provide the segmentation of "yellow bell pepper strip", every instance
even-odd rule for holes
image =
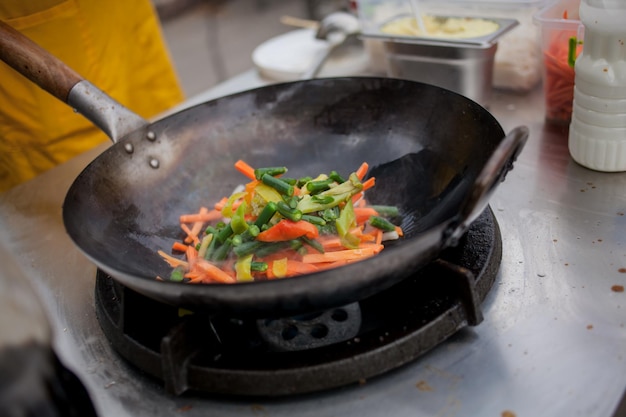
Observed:
[[[254,189],[254,193],[255,192],[267,203],[272,202],[276,203],[277,202],[282,201],[282,197],[280,193],[275,189],[267,185],[262,183],[258,183]]]
[[[238,282],[249,282],[254,280],[251,269],[253,254],[250,254],[239,258],[238,259],[235,264],[236,277]]]
[[[272,275],[277,278],[282,278],[286,277],[287,273],[287,258],[281,258],[283,259],[278,259],[273,261],[272,264]]]

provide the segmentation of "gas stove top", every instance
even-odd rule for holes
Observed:
[[[445,251],[437,261],[415,273],[412,277],[389,289],[359,302],[325,311],[290,317],[239,317],[181,313],[179,309],[150,299],[124,287],[99,269],[96,280],[95,300],[97,316],[105,334],[117,352],[137,368],[162,381],[166,390],[173,394],[196,391],[214,394],[276,396],[307,393],[359,383],[410,362],[431,349],[465,326],[478,324],[483,320],[480,304],[494,283],[501,259],[502,247],[499,227],[491,210],[487,210],[474,223],[457,247]]]

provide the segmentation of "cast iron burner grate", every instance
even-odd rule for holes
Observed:
[[[252,396],[276,396],[319,391],[361,382],[412,361],[467,325],[476,325],[482,321],[480,305],[494,283],[501,262],[502,246],[500,231],[492,211],[488,208],[472,225],[457,247],[446,250],[439,259],[393,287],[362,301],[323,312],[281,319],[258,319],[212,316],[200,314],[181,315],[179,309],[155,301],[124,287],[99,270],[96,279],[96,311],[101,327],[117,352],[137,368],[163,381],[167,391],[178,395],[187,391]]]

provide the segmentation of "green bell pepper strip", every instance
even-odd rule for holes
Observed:
[[[360,242],[359,238],[352,234],[351,231],[356,225],[356,216],[353,207],[352,201],[348,199],[348,201],[340,213],[339,217],[335,222],[338,234],[343,246],[350,249],[354,249],[357,248]]]
[[[230,225],[232,230],[234,234],[238,235],[244,232],[248,229],[248,225],[245,219],[245,215],[247,206],[244,200],[236,210],[231,220]]]

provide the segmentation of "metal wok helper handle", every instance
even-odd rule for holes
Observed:
[[[149,124],[146,120],[129,110],[86,80],[60,60],[6,23],[0,20],[0,59],[9,65],[15,70],[58,99],[75,109],[105,133],[115,142],[135,130]]]
[[[518,126],[508,133],[495,150],[478,176],[468,197],[461,209],[459,216],[459,222],[455,222],[453,226],[446,232],[447,236],[447,243],[452,246],[461,238],[471,224],[486,208],[490,198],[500,182],[504,181],[506,174],[513,169],[513,164],[523,148],[530,132],[526,126]]]

